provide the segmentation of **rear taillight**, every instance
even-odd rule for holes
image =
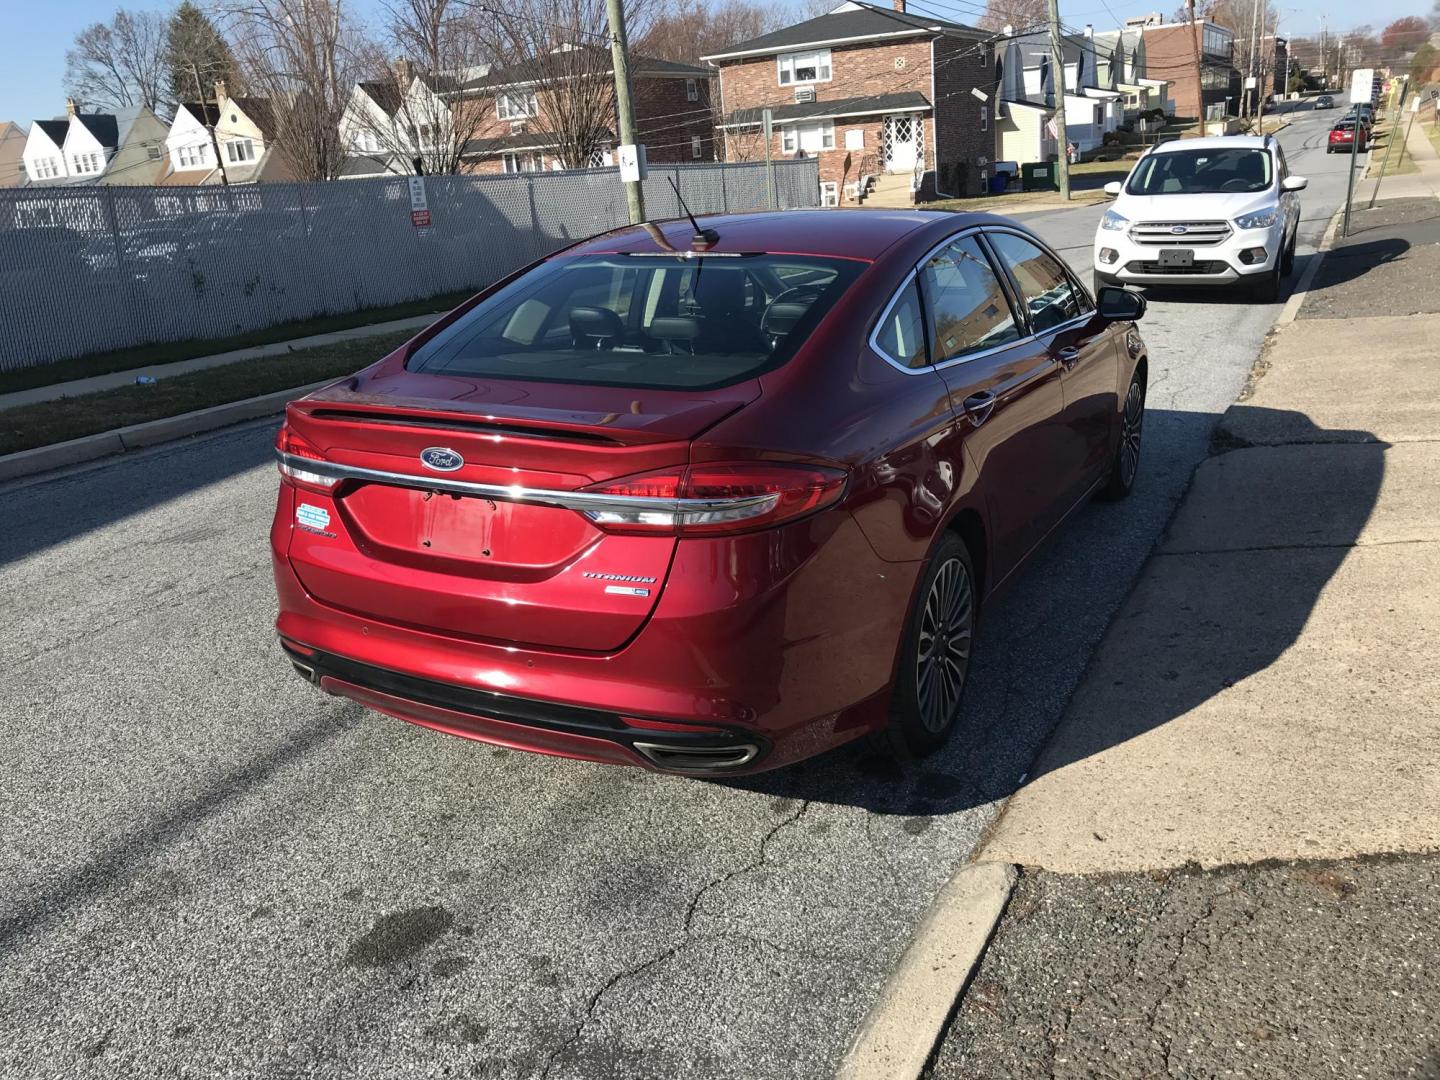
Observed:
[[[663,533],[677,535],[710,535],[762,529],[797,519],[837,502],[845,489],[846,472],[832,468],[761,462],[706,463],[619,478],[585,489],[587,493],[616,497],[613,504],[583,511],[591,521],[610,532]]]
[[[276,451],[281,456],[278,465],[281,475],[298,485],[328,491],[338,483],[338,479],[304,469],[302,460],[325,461],[324,455],[307,441],[292,431],[287,424],[281,426],[276,439]]]

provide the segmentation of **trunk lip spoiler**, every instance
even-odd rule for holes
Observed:
[[[713,499],[628,496],[592,492],[535,488],[518,485],[499,485],[457,480],[435,475],[421,475],[360,467],[292,455],[275,450],[276,457],[282,466],[340,480],[351,479],[421,489],[476,496],[492,500],[562,508],[584,512],[649,510],[675,512],[743,509],[765,505],[776,497],[772,494]]]

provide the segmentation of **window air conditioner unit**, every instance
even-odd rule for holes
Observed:
[[[808,88],[797,88],[794,92],[794,99],[796,103],[814,103],[816,99],[815,89],[806,87]]]

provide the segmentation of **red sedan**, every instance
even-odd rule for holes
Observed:
[[[1134,322],[1145,310],[1141,295],[1107,287],[1096,304],[1074,273],[1032,233],[1001,217],[930,212],[802,211],[707,218],[705,230],[675,221],[616,230],[562,251],[497,283],[373,366],[291,404],[276,444],[282,481],[271,537],[280,609],[277,630],[295,668],[322,689],[416,724],[502,746],[691,775],[771,769],[873,732],[912,758],[941,746],[959,718],[977,614],[1047,535],[1092,496],[1123,497],[1136,481],[1148,361]]]
[[[1356,126],[1354,121],[1343,121],[1334,126],[1329,133],[1327,147],[1327,153],[1341,152],[1351,152],[1355,139]],[[1368,150],[1369,128],[1362,123],[1359,129],[1359,144],[1352,149],[1362,152]]]

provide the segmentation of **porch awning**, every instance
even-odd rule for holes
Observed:
[[[830,119],[890,113],[929,111],[931,102],[919,91],[906,92],[871,96],[788,104],[771,108],[772,122],[778,124],[809,120]],[[757,108],[734,110],[719,126],[723,128],[755,127],[762,123],[762,110]]]

